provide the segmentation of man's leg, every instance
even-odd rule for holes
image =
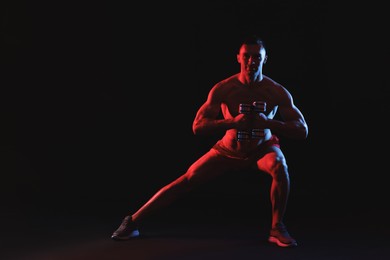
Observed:
[[[289,234],[283,222],[290,190],[290,181],[288,171],[288,169],[284,155],[278,147],[270,147],[272,152],[268,153],[257,162],[258,168],[263,171],[271,175],[272,179],[270,191],[270,195],[272,210],[272,226],[270,234],[269,241],[277,244],[283,247],[289,247],[296,246],[297,242]]]
[[[139,235],[139,232],[135,232],[134,236],[131,230],[137,230],[137,224],[141,222],[145,217],[162,208],[172,203],[183,194],[189,192],[197,186],[217,177],[230,169],[229,160],[221,156],[212,149],[205,154],[190,166],[187,172],[172,182],[162,188],[156,193],[142,206],[134,214],[126,216],[119,228],[112,234],[111,238],[115,240],[126,240]]]

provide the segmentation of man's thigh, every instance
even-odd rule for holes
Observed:
[[[239,159],[229,158],[222,155],[214,149],[210,149],[209,151],[202,156],[190,166],[186,174],[192,181],[199,182],[207,181],[214,178],[218,177],[230,171],[234,171],[242,169],[249,166],[249,162],[243,159]]]

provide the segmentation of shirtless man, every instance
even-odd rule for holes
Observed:
[[[127,240],[139,236],[138,225],[149,214],[169,204],[183,194],[212,179],[218,177],[231,170],[237,171],[253,167],[270,175],[272,179],[270,190],[270,196],[272,208],[272,221],[268,241],[282,247],[290,247],[297,246],[297,242],[289,233],[283,221],[290,189],[290,181],[286,159],[280,147],[278,136],[295,139],[305,140],[308,135],[308,126],[301,111],[294,103],[292,95],[285,87],[263,74],[263,66],[266,62],[267,58],[266,50],[263,41],[258,37],[254,35],[243,40],[237,55],[237,60],[240,65],[240,72],[219,82],[212,87],[205,102],[199,109],[193,122],[193,131],[195,135],[204,135],[221,131],[225,132],[224,136],[207,152],[192,164],[185,173],[159,190],[139,209],[135,213],[125,216],[121,224],[111,237],[115,240]],[[278,111],[282,120],[273,119]],[[255,108],[258,103],[260,104],[260,112]],[[221,111],[224,118],[218,117]],[[245,113],[239,109],[250,111]],[[252,130],[259,130],[253,134]]]

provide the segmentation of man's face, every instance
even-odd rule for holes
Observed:
[[[254,44],[252,45],[243,45],[237,55],[237,60],[241,65],[241,71],[244,71],[248,73],[254,74],[261,71],[264,64],[267,58],[265,49],[258,45]]]

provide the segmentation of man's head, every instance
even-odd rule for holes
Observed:
[[[265,49],[265,44],[261,37],[255,34],[251,34],[247,36],[243,38],[243,39],[240,43],[239,50],[241,49],[242,45],[258,45]]]
[[[265,50],[265,45],[262,39],[256,35],[251,35],[243,39],[241,43],[237,56],[237,60],[241,67],[241,72],[248,73],[249,76],[254,78],[255,77],[262,73],[262,68],[267,59],[266,48]]]

